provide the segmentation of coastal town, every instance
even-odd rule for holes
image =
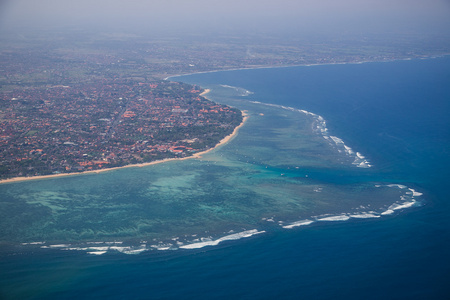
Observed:
[[[213,147],[222,139],[231,133],[242,121],[242,113],[238,110],[212,102],[199,95],[203,91],[198,87],[175,82],[159,81],[148,83],[137,83],[118,80],[68,86],[52,86],[23,89],[1,94],[0,135],[0,178],[23,177],[89,171],[142,163],[165,159],[186,157]]]

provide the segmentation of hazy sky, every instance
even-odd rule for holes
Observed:
[[[99,26],[114,28],[124,26],[152,30],[206,30],[213,31],[236,30],[290,30],[302,32],[367,31],[371,32],[398,31],[450,32],[450,0],[269,0],[68,0],[0,0],[0,28],[9,28],[13,26],[29,26],[33,28],[44,25],[59,26]]]

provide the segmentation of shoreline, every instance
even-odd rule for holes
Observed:
[[[208,99],[209,100],[211,100],[206,97],[204,96],[207,94],[211,91],[210,89],[205,89],[201,94],[200,92],[199,96],[202,96]]]
[[[242,122],[236,127],[234,129],[232,133],[220,140],[218,144],[211,148],[194,154],[190,156],[179,158],[169,158],[145,163],[125,165],[126,166],[117,167],[95,170],[80,172],[64,173],[58,174],[44,175],[25,177],[15,177],[7,179],[0,180],[0,184],[12,183],[26,181],[35,180],[50,179],[69,176],[73,176],[95,174],[127,168],[140,167],[144,167],[171,161],[181,161],[183,160],[201,158],[205,154],[214,150],[227,143],[233,139],[237,135],[240,128],[244,126],[249,117],[249,115],[243,111],[241,111],[243,118]],[[207,94],[211,90],[207,89],[200,95]]]
[[[49,179],[67,176],[73,176],[82,175],[112,171],[125,168],[138,167],[143,167],[152,165],[171,161],[184,160],[194,158],[199,158],[203,155],[225,144],[235,136],[240,128],[244,125],[248,118],[248,115],[242,110],[243,120],[240,125],[237,126],[231,134],[225,137],[214,147],[204,151],[196,153],[191,156],[180,158],[169,158],[145,163],[126,165],[125,166],[78,172],[54,174],[25,177],[16,177],[0,180],[0,184],[10,183],[33,180]],[[450,53],[441,55],[406,58],[401,58],[379,61],[375,60],[348,62],[326,63],[306,64],[275,66],[244,67],[242,68],[224,69],[189,73],[185,74],[180,74],[170,75],[162,80],[171,80],[173,78],[198,74],[234,71],[245,70],[264,69],[281,68],[302,67],[306,67],[328,65],[354,64],[375,63],[398,61],[404,61],[418,59],[433,59],[441,57],[450,56]],[[204,96],[209,93],[211,89],[206,89],[198,95],[208,98]]]
[[[358,64],[373,63],[382,63],[387,62],[402,61],[430,59],[434,59],[447,56],[450,56],[450,52],[446,54],[443,54],[430,56],[410,57],[402,58],[398,58],[383,60],[365,60],[349,62],[338,62],[320,63],[298,64],[289,65],[269,66],[258,66],[237,68],[225,69],[206,71],[195,72],[183,74],[178,74],[168,76],[162,79],[166,81],[168,80],[170,81],[174,78],[199,74],[203,74],[221,72],[233,71],[248,70],[267,69],[280,68],[303,67],[321,66],[332,65]]]

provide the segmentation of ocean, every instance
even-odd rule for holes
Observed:
[[[174,77],[170,80],[195,84],[211,90],[207,98],[236,107],[246,112],[248,120],[231,141],[197,159],[170,162],[141,168],[130,168],[102,173],[4,184],[0,184],[0,299],[7,299],[277,299],[449,299],[450,291],[447,283],[450,276],[450,210],[447,186],[450,176],[450,57],[355,64],[321,65],[213,72]]]

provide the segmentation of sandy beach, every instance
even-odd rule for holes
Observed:
[[[206,89],[201,93],[198,95],[203,96],[204,96],[210,92],[210,89]]]
[[[17,177],[8,179],[0,180],[0,184],[32,180],[48,179],[61,177],[68,176],[73,176],[89,174],[105,172],[126,168],[135,167],[141,167],[148,166],[171,161],[177,161],[196,158],[201,158],[201,156],[225,144],[237,135],[240,128],[244,125],[248,118],[248,115],[244,112],[242,112],[243,120],[239,126],[237,126],[231,134],[225,137],[214,147],[204,151],[196,153],[191,156],[180,158],[171,158],[149,162],[148,163],[134,164],[119,167],[107,168],[103,169],[72,173],[67,173],[47,175],[40,176],[22,177]],[[199,95],[203,96],[211,90],[207,89]]]

